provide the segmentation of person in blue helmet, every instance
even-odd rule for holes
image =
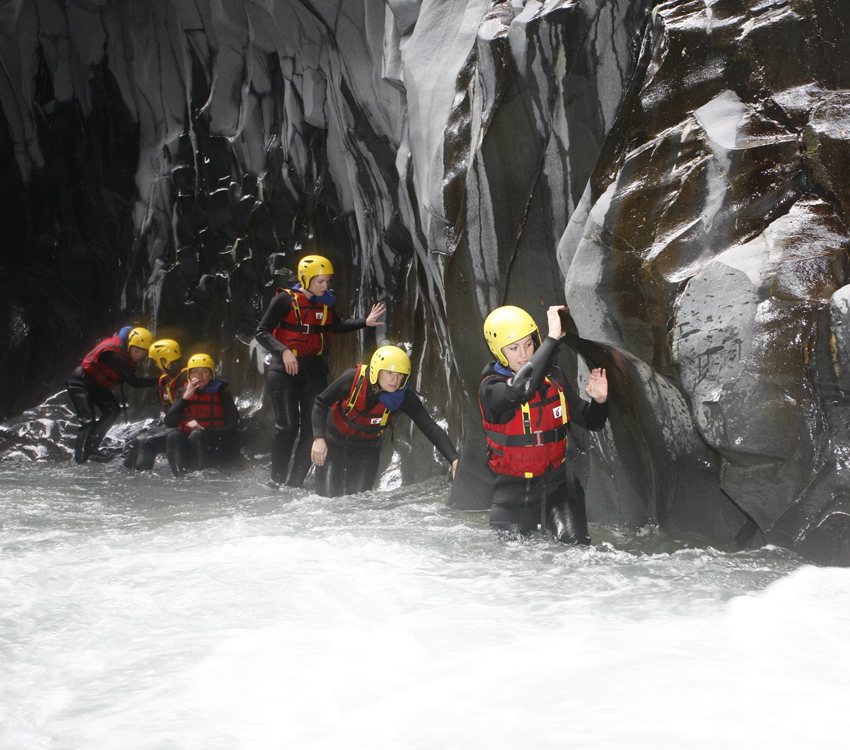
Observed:
[[[74,459],[77,463],[85,463],[90,457],[106,461],[114,456],[101,452],[99,446],[119,415],[121,406],[111,389],[125,382],[135,388],[153,387],[158,381],[154,378],[140,378],[135,374],[139,364],[146,358],[154,337],[146,328],[127,326],[114,335],[99,342],[83,359],[80,366],[74,370],[68,378],[66,384],[68,395],[80,421],[80,425],[75,446]],[[102,413],[97,419],[96,410]]]

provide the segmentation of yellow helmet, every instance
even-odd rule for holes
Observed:
[[[303,289],[307,291],[312,280],[316,276],[324,274],[331,275],[335,272],[332,265],[327,258],[317,255],[307,255],[299,263],[297,269],[297,277]]]
[[[149,353],[149,357],[154,360],[158,367],[164,372],[167,370],[161,366],[161,360],[165,359],[168,365],[172,364],[181,358],[181,350],[179,345],[176,341],[169,339],[163,339],[155,342],[150,346]]]
[[[129,333],[127,339],[127,349],[132,346],[138,347],[148,351],[153,342],[153,337],[150,331],[141,327],[135,327]]]
[[[382,346],[376,350],[371,359],[369,367],[369,380],[371,384],[375,384],[378,379],[378,374],[380,370],[384,370],[401,373],[406,376],[400,386],[401,389],[406,385],[411,373],[411,362],[409,357],[405,351],[395,346]]]
[[[215,374],[216,364],[214,360],[207,354],[196,354],[189,358],[186,368],[188,370],[201,367],[208,368]]]
[[[508,362],[501,350],[505,346],[520,340],[531,334],[539,347],[540,337],[538,328],[532,317],[522,309],[514,306],[502,306],[492,311],[485,320],[483,330],[488,345],[491,351],[502,365],[507,366]]]

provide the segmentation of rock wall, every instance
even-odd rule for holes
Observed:
[[[479,330],[488,311],[501,303],[520,304],[544,322],[543,308],[566,295],[575,325],[561,362],[582,380],[589,366],[607,366],[613,386],[611,427],[599,436],[575,435],[593,523],[647,524],[723,545],[781,544],[821,562],[850,564],[845,464],[850,313],[846,184],[850,9],[839,0],[708,0],[650,3],[622,0],[457,0],[147,0],[13,0],[0,6],[0,241],[0,344],[9,354],[0,366],[1,416],[11,419],[61,389],[64,377],[94,340],[132,319],[220,359],[246,414],[264,415],[262,358],[251,337],[262,309],[302,253],[318,251],[334,259],[339,307],[355,316],[380,299],[390,305],[385,338],[412,346],[417,386],[463,447],[462,468],[449,502],[462,509],[486,506],[475,387],[487,354]],[[396,445],[417,459],[403,462],[408,479],[426,476],[438,467],[419,437],[406,430]],[[338,338],[331,364],[339,372],[375,345],[364,333]]]

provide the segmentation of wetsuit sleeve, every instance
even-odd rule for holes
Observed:
[[[165,415],[164,420],[165,427],[173,428],[177,428],[180,424],[185,406],[185,402],[183,398],[183,387],[178,392],[173,403]]]
[[[521,390],[513,387],[502,377],[485,378],[479,388],[479,395],[489,422],[499,423],[505,414],[511,415],[528,398],[523,398],[524,394],[534,394],[540,387],[549,370],[561,340],[547,336],[530,360],[533,367],[533,373],[527,385]]]
[[[106,351],[101,354],[100,358],[105,364],[114,369],[121,379],[133,388],[145,388],[154,386],[158,383],[158,378],[141,378],[137,376],[132,366],[125,356],[116,352]]]
[[[562,370],[557,367],[553,367],[550,376],[564,388],[565,395],[569,408],[570,422],[591,431],[599,431],[603,429],[607,421],[608,413],[608,401],[601,403],[592,400],[589,402],[579,396],[568,382]]]
[[[338,333],[346,333],[362,329],[366,327],[365,318],[352,318],[350,319],[338,317],[334,311],[330,327],[331,332]]]
[[[458,457],[457,451],[449,436],[443,428],[439,426],[427,412],[419,397],[412,389],[408,388],[399,410],[408,415],[414,423],[425,435],[445,458],[452,464]]]
[[[358,368],[351,368],[343,373],[339,378],[332,383],[320,394],[316,398],[313,405],[312,418],[313,434],[314,438],[326,439],[326,424],[328,412],[334,403],[346,399],[350,393]]]
[[[224,425],[218,426],[212,426],[203,428],[211,434],[226,437],[235,435],[238,429],[239,415],[234,399],[228,388],[222,387],[219,391],[219,397],[222,405]]]
[[[289,348],[274,337],[273,330],[288,316],[292,306],[292,300],[289,294],[282,292],[274,297],[271,301],[258,325],[255,337],[262,347],[271,353],[280,355]]]

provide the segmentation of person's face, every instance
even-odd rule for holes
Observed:
[[[311,279],[308,289],[310,293],[316,296],[322,296],[327,291],[330,282],[331,276],[327,274],[319,274]]]
[[[175,375],[180,369],[180,360],[175,360],[170,362],[164,358],[160,358],[158,363],[161,370],[165,373],[171,375]]]
[[[508,366],[512,371],[516,372],[525,364],[529,361],[535,350],[535,344],[532,335],[530,334],[522,339],[502,347],[501,352],[508,362]]]
[[[378,374],[378,384],[381,389],[386,392],[396,392],[401,385],[405,377],[405,375],[401,373],[387,370],[380,370]]]
[[[130,346],[128,351],[129,355],[134,362],[139,362],[147,356],[147,353],[145,349],[135,346]]]
[[[196,383],[197,387],[202,388],[206,387],[211,381],[213,377],[213,373],[209,368],[201,367],[191,368],[188,373],[190,381]]]

